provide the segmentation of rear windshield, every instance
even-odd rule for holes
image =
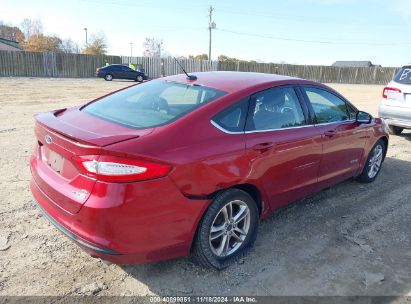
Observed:
[[[395,75],[394,80],[395,82],[403,84],[411,84],[411,66],[407,67],[404,67]]]
[[[138,129],[155,127],[169,123],[205,104],[210,102],[226,94],[225,92],[203,86],[182,84],[174,82],[169,82],[162,80],[154,80],[124,90],[105,97],[82,108],[82,111],[106,120],[129,127]]]

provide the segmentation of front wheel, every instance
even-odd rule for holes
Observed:
[[[383,163],[386,149],[387,148],[384,141],[380,138],[371,150],[367,159],[367,161],[361,174],[357,178],[358,181],[365,183],[369,183],[374,181],[378,175],[381,169],[382,163]]]
[[[139,75],[136,77],[136,81],[139,82],[143,82],[144,78],[143,80],[143,76]]]
[[[256,237],[259,218],[258,209],[255,202],[251,196],[242,190],[236,189],[229,189],[219,194],[207,210],[200,222],[193,249],[194,257],[201,265],[219,270],[226,268],[234,262],[237,257],[243,253],[245,249],[252,246]]]

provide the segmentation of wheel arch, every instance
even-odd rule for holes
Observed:
[[[377,140],[382,140],[384,142],[385,146],[384,155],[384,159],[385,159],[388,149],[389,141],[387,136],[383,136],[381,137]]]

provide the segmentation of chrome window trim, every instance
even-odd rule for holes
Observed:
[[[226,129],[222,127],[214,121],[212,120],[210,120],[210,123],[215,127],[221,131],[227,134],[244,134],[244,130],[243,132],[235,132],[227,130]]]
[[[294,129],[300,129],[309,127],[313,127],[315,125],[309,124],[307,124],[307,125],[291,127],[283,128],[279,129],[275,129],[259,130],[245,131],[245,134],[258,133],[267,132],[278,131]]]
[[[224,133],[233,135],[240,134],[247,134],[258,133],[267,132],[278,131],[294,129],[300,129],[310,127],[322,126],[326,125],[330,125],[340,123],[338,124],[344,123],[342,124],[355,122],[357,120],[350,120],[334,122],[325,123],[317,124],[307,124],[307,125],[291,127],[278,129],[257,130],[247,131],[237,132],[229,131],[222,127],[212,120],[210,120],[210,123],[219,130],[223,132]]]
[[[315,126],[329,125],[334,124],[341,123],[339,124],[350,123],[357,121],[355,119],[353,120],[350,119],[350,120],[339,121],[331,122],[316,124],[312,124]]]

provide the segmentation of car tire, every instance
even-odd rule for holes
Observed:
[[[390,134],[395,135],[399,135],[403,132],[404,128],[398,127],[397,126],[389,125],[388,128]]]
[[[113,76],[110,74],[106,74],[104,77],[105,80],[108,81],[112,81],[113,80]]]
[[[378,175],[380,171],[385,157],[385,153],[387,148],[385,142],[380,138],[370,151],[366,162],[362,172],[357,178],[358,181],[364,183],[370,183],[374,181]]]
[[[136,81],[139,82],[143,82],[144,79],[142,75],[138,75],[136,78]]]
[[[193,257],[199,264],[205,267],[221,270],[231,265],[237,259],[241,256],[254,244],[257,234],[259,219],[259,212],[256,203],[248,193],[238,189],[229,189],[220,193],[215,197],[203,216],[198,227],[193,247]]]

